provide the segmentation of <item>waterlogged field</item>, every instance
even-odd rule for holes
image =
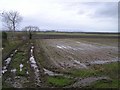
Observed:
[[[46,56],[48,55],[48,57],[47,57],[55,66],[64,70],[64,69],[77,68],[75,69],[83,68],[87,68],[85,69],[89,68],[86,66],[97,64],[101,64],[115,62],[118,60],[118,49],[117,45],[115,46],[110,46],[99,43],[95,43],[84,41],[77,40],[71,39],[47,39],[45,40],[36,40],[36,43],[41,44],[41,45],[45,52]],[[38,46],[40,46],[39,44]]]
[[[103,39],[104,38],[77,38],[71,39],[73,38],[68,38],[66,39],[36,39],[24,41],[25,42],[18,40],[10,41],[12,42],[8,41],[12,45],[7,44],[6,43],[3,49],[2,47],[2,51],[6,54],[4,54],[2,69],[3,81],[2,79],[3,88],[39,88],[37,87],[43,88],[48,87],[46,88],[57,87],[64,87],[68,88],[75,87],[82,88],[80,87],[91,88],[116,88],[120,85],[119,80],[120,76],[119,71],[119,66],[120,64],[118,58],[118,42],[117,38],[110,38],[112,39],[107,38]]]
[[[54,72],[59,74],[63,74],[63,76],[71,78],[72,82],[69,83],[72,83],[65,86],[68,87],[93,87],[98,88],[96,87],[109,88],[117,88],[119,84],[118,77],[119,79],[118,68],[119,64],[118,55],[118,44],[117,39],[103,39],[105,40],[99,39],[95,39],[84,38],[80,39],[48,39],[36,40],[36,47],[38,48],[36,52],[37,52],[38,57],[41,57],[41,59],[39,59],[39,61],[43,67],[45,67],[50,70]],[[48,82],[52,83],[54,86],[53,82],[57,84],[56,77],[52,77],[52,80],[50,76],[50,79],[48,79]],[[54,78],[56,79],[54,80],[53,78]]]

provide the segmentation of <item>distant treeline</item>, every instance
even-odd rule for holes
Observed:
[[[50,33],[77,33],[90,34],[120,34],[120,32],[69,32],[57,31],[37,31],[37,32]]]
[[[35,31],[39,33],[41,32],[44,33],[78,33],[91,34],[120,34],[120,32],[71,32],[61,31],[49,30],[47,31]],[[3,30],[2,31],[10,32],[12,31]],[[22,31],[18,30],[20,31],[14,31],[17,32],[24,32]]]

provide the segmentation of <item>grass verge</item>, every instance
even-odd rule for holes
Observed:
[[[112,80],[111,82],[107,82],[104,80],[97,81],[89,87],[96,88],[118,88],[120,85],[120,80],[116,79]]]
[[[51,86],[59,87],[63,87],[67,85],[69,85],[74,81],[72,79],[61,76],[48,76],[47,79],[48,84]]]
[[[120,82],[119,77],[120,79],[119,67],[120,63],[119,62],[115,62],[113,63],[101,65],[95,65],[91,66],[91,68],[90,69],[86,69],[85,71],[85,69],[81,70],[73,70],[71,73],[72,76],[77,77],[85,78],[93,76],[106,76],[111,78],[111,81],[107,82],[104,80],[97,81],[91,85],[87,87],[102,88],[118,88],[119,85],[120,87]]]

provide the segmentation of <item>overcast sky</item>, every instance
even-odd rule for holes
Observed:
[[[23,20],[20,25],[20,28],[30,25],[37,26],[41,29],[47,29],[51,30],[52,29],[56,30],[75,31],[83,31],[102,32],[117,32],[118,30],[118,0],[77,0],[0,0],[0,13],[3,11],[10,11],[8,10],[18,11],[23,18]],[[1,23],[0,28],[3,28]]]

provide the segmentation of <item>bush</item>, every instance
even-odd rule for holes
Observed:
[[[30,39],[32,39],[32,35],[30,31],[29,38]]]
[[[7,39],[7,34],[4,30],[2,33],[2,39],[8,40]]]

